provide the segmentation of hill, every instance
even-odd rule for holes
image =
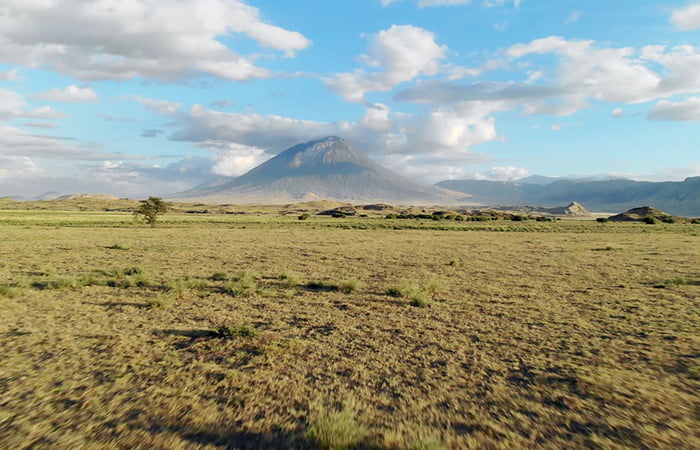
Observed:
[[[624,179],[612,180],[559,180],[546,184],[539,184],[516,182],[500,182],[476,180],[451,180],[439,182],[436,186],[470,194],[472,201],[487,205],[538,205],[551,207],[574,201],[584,204],[591,211],[619,211],[633,208],[641,204],[652,205],[675,215],[686,216],[700,216],[700,177],[690,177],[681,182],[642,182]]]
[[[385,202],[404,204],[452,204],[468,201],[468,196],[436,187],[419,183],[397,174],[379,165],[338,137],[328,137],[295,146],[288,149],[243,175],[224,183],[208,183],[187,191],[172,195],[173,199],[190,201],[195,200],[205,202],[254,204],[292,203],[325,200],[356,203],[360,202],[371,203]]]

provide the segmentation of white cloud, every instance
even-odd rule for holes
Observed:
[[[418,0],[418,8],[441,6],[445,6],[464,5],[471,3],[471,0]]]
[[[565,24],[571,24],[576,22],[580,20],[582,16],[581,12],[577,10],[575,10],[570,13],[564,21]]]
[[[563,126],[562,124],[554,124],[550,126],[550,130],[555,131],[555,132],[558,131],[562,130]]]
[[[361,120],[361,125],[367,128],[379,131],[387,131],[391,129],[392,123],[390,117],[390,109],[387,105],[376,103],[378,104],[368,104],[365,115]]]
[[[301,34],[269,24],[261,18],[259,10],[239,0],[174,0],[167,2],[132,0],[126,2],[118,0],[98,0],[90,3],[82,0],[27,1],[23,0],[4,0],[0,13],[0,62],[23,65],[32,68],[47,67],[81,80],[152,78],[167,80],[184,78],[200,73],[238,81],[273,76],[269,70],[256,66],[246,57],[236,53],[221,42],[220,38],[241,33],[256,41],[259,45],[281,51],[286,56],[293,56],[295,52],[306,48],[312,43]]]
[[[86,102],[98,100],[98,96],[91,88],[82,88],[75,85],[71,85],[63,89],[57,89],[59,88],[52,89],[37,95],[37,97],[46,100],[60,102]]]
[[[683,101],[677,102],[673,102],[666,100],[659,101],[655,106],[651,108],[648,114],[648,118],[653,120],[676,121],[700,121],[700,97],[691,97]]]
[[[6,89],[0,88],[0,120],[6,120],[17,117],[40,119],[56,119],[65,117],[65,114],[54,110],[48,106],[44,106],[33,109],[27,109],[27,103],[22,95]]]
[[[643,103],[681,94],[700,93],[700,53],[695,47],[687,45],[669,48],[662,46],[649,46],[637,49],[627,47],[619,48],[598,48],[593,41],[572,41],[559,37],[553,36],[521,44],[512,45],[506,52],[512,63],[510,68],[523,66],[533,75],[525,82],[489,82],[485,81],[469,84],[443,80],[421,82],[396,94],[394,100],[428,104],[443,103],[456,103],[468,101],[500,101],[510,105],[505,109],[520,109],[526,114],[569,115],[589,106],[590,100],[630,104]],[[559,59],[555,65],[541,63],[536,55],[552,55]]]
[[[692,4],[684,8],[678,9],[673,11],[671,17],[671,21],[677,29],[686,31],[691,30],[700,29],[700,4]]]
[[[160,115],[170,115],[175,113],[184,106],[181,103],[165,100],[154,99],[136,95],[128,95],[123,98],[135,101],[142,104],[142,105]]]
[[[394,25],[390,28],[382,31],[371,37],[368,54],[362,56],[362,60],[369,66],[384,69],[377,72],[367,72],[363,70],[357,70],[351,73],[341,73],[326,81],[329,87],[344,97],[347,101],[362,102],[366,93],[371,92],[387,92],[397,85],[423,75],[430,76],[437,74],[440,70],[440,61],[444,59],[448,50],[446,46],[441,46],[436,43],[434,34],[421,28],[408,25]]]
[[[621,108],[617,108],[613,110],[611,114],[613,118],[620,118],[624,116],[624,110]]]
[[[514,181],[528,176],[529,172],[527,169],[510,166],[497,166],[490,169],[486,174],[478,173],[474,174],[472,178],[479,180],[502,181]]]
[[[19,80],[21,77],[17,69],[11,69],[13,70],[5,71],[0,71],[0,80],[5,81],[12,81]]]
[[[212,172],[217,175],[226,176],[239,176],[245,173],[264,162],[274,155],[268,153],[263,149],[255,147],[236,144],[228,144],[228,146],[218,148],[213,167]]]

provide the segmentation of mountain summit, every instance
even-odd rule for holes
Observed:
[[[245,174],[228,182],[214,186],[204,185],[173,196],[179,199],[231,203],[286,203],[324,199],[348,202],[383,202],[407,204],[449,204],[464,199],[465,195],[416,182],[382,167],[338,137],[327,137],[291,147]]]

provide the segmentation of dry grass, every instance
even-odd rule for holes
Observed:
[[[46,213],[26,220],[0,212],[0,308],[0,448],[107,448],[309,448],[350,434],[350,444],[368,448],[700,448],[700,272],[698,229],[683,225],[644,226],[567,223],[503,224],[470,223],[461,228],[379,229],[386,219],[344,220],[228,217],[229,222],[175,219],[154,230],[111,222],[121,220],[109,215]],[[422,292],[430,298],[430,308],[411,308],[411,293]],[[321,280],[337,288],[309,288],[303,280]],[[164,308],[149,304],[160,296],[171,296]],[[356,287],[342,291],[343,280]],[[127,250],[109,249],[116,242]],[[453,257],[460,265],[446,264]]]

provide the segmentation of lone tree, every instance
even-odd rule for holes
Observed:
[[[140,219],[149,224],[154,229],[158,215],[165,213],[170,205],[160,198],[151,196],[146,200],[141,200],[138,208],[133,213],[136,220]]]

